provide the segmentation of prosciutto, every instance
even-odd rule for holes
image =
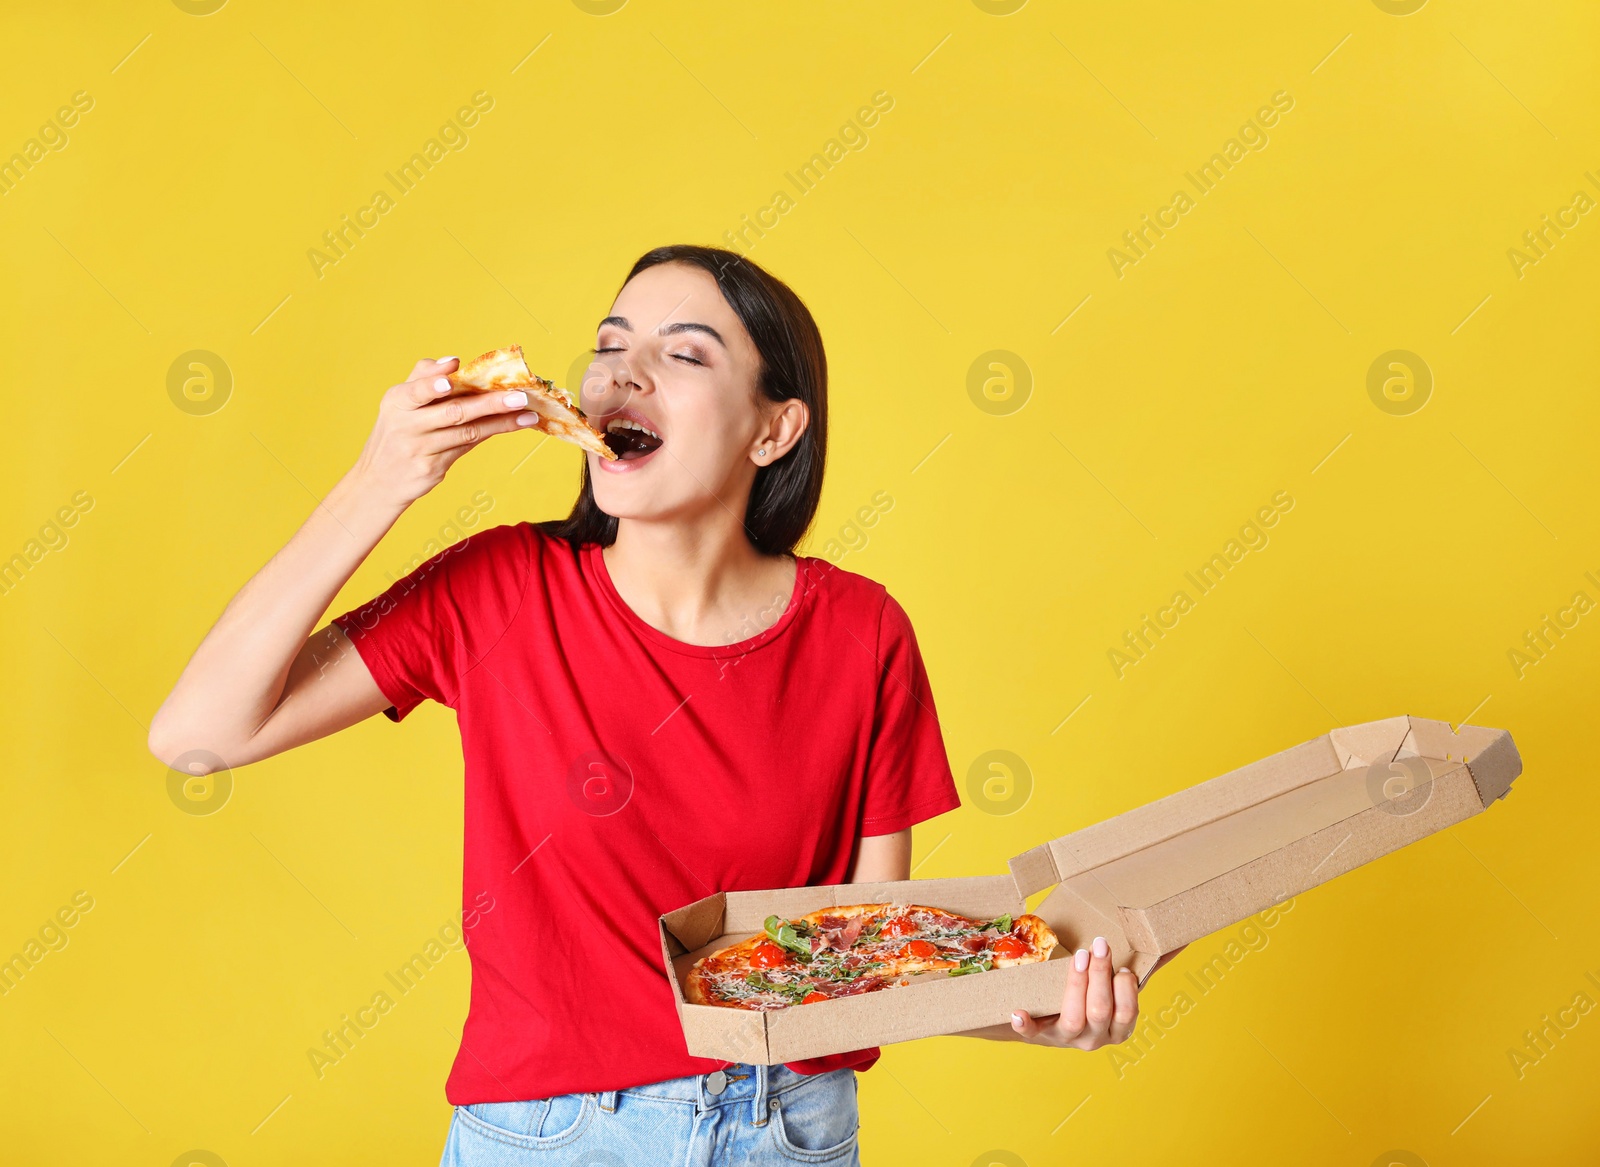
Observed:
[[[853,995],[878,989],[884,985],[887,978],[879,976],[864,976],[842,985],[831,986],[831,996],[835,997]]]
[[[862,914],[846,919],[835,917],[824,917],[819,921],[817,932],[811,937],[811,947],[813,954],[825,947],[841,953],[847,953],[859,937],[866,924],[866,917]]]

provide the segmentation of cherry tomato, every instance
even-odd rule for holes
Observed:
[[[800,1003],[812,1003],[820,1001],[825,1001],[830,999],[826,994],[813,990],[805,995],[802,999]]]
[[[758,945],[751,956],[751,962],[754,966],[762,968],[770,968],[780,966],[788,960],[788,956],[782,948],[775,944],[768,941]]]
[[[880,934],[887,937],[910,935],[916,930],[916,924],[908,917],[900,916],[891,918],[883,925]]]
[[[934,944],[926,940],[917,939],[909,942],[905,947],[906,952],[910,957],[926,959],[935,956],[938,950]]]
[[[1013,936],[1008,935],[1000,938],[994,943],[992,951],[996,957],[1008,959],[1015,959],[1025,956],[1028,951],[1028,944]]]

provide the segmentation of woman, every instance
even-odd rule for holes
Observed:
[[[398,517],[472,447],[536,421],[523,394],[456,396],[446,378],[457,358],[419,361],[406,382],[388,389],[361,457],[283,549],[239,592],[197,650],[151,726],[151,750],[170,765],[204,750],[233,767],[268,757],[382,713],[397,722],[426,697],[456,709],[465,758],[464,902],[473,973],[469,1013],[446,1093],[456,1108],[442,1162],[466,1166],[514,1161],[534,1149],[549,1163],[857,1161],[856,1072],[877,1060],[876,1048],[770,1068],[689,1056],[662,968],[656,916],[716,891],[910,878],[911,825],[959,806],[922,662],[906,614],[878,583],[792,552],[814,516],[821,490],[827,415],[825,350],[812,316],[788,286],[730,251],[674,245],[640,257],[601,324],[582,401],[620,459],[587,454],[579,499],[567,520],[477,531],[371,600],[311,632],[335,595]],[[972,1033],[1089,1050],[1127,1037],[1137,1013],[1135,976],[1111,970],[1104,940],[1075,955],[1060,1015]]]

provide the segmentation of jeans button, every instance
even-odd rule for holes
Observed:
[[[705,1086],[708,1092],[713,1095],[720,1095],[726,1087],[728,1079],[724,1071],[718,1070],[707,1075]]]

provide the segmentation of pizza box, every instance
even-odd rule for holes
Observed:
[[[1506,795],[1522,765],[1508,731],[1403,716],[1341,728],[1239,769],[1032,848],[1009,860],[1009,874],[715,893],[659,917],[663,955],[690,1054],[737,1062],[775,1064],[995,1025],[1007,1025],[1015,1008],[1045,1017],[1058,1012],[1072,952],[1105,935],[1115,967],[1130,967],[1144,983],[1163,955],[1284,901],[1351,869],[1474,815]],[[921,903],[980,919],[1023,913],[1027,897],[1052,888],[1035,909],[1061,941],[1048,961],[956,977],[920,978],[911,985],[763,1012],[687,1003],[683,986],[689,969],[702,956],[759,932],[769,914],[790,918],[830,906],[883,902]]]

